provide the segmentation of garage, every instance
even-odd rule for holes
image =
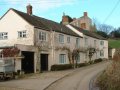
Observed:
[[[34,52],[32,52],[22,51],[22,54],[24,57],[21,62],[23,63],[21,63],[22,65],[22,71],[24,71],[26,73],[34,73]]]

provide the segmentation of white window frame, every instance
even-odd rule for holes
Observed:
[[[46,32],[41,32],[40,30],[39,35],[39,40],[42,41],[47,41],[47,36]]]
[[[66,64],[66,54],[59,54],[59,63],[62,64]]]
[[[0,35],[0,40],[3,40],[8,39],[8,32],[1,32]]]
[[[100,41],[100,45],[104,46],[102,45],[104,45],[104,41]]]
[[[78,64],[79,62],[80,64],[80,52],[76,58],[75,58]]]
[[[94,40],[94,46],[97,47],[97,40]]]
[[[67,43],[70,43],[70,37],[67,37]]]
[[[64,43],[64,35],[63,34],[59,34],[59,41],[60,43]]]
[[[27,37],[26,30],[22,31],[18,31],[18,38],[26,38]]]
[[[100,56],[103,57],[104,57],[104,50],[101,50],[100,52]]]
[[[76,38],[76,45],[78,49],[80,46],[80,38]]]

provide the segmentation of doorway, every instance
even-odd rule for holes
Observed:
[[[22,55],[25,57],[22,59],[22,64],[21,62],[22,66],[22,70],[26,73],[34,73],[34,52],[32,52],[22,51]]]
[[[41,54],[41,71],[48,71],[48,54]]]

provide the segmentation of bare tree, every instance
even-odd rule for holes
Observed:
[[[112,31],[114,30],[114,27],[110,25],[106,24],[101,24],[95,17],[94,19],[93,17],[92,22],[94,26],[95,24],[97,31],[101,31],[106,33],[107,35]]]
[[[101,24],[98,26],[98,30],[105,32],[107,35],[112,31],[114,30],[114,27],[110,25],[105,24]]]

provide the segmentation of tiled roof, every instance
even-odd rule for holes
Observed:
[[[41,28],[41,29],[50,31],[51,30],[62,33],[69,35],[75,36],[79,37],[76,33],[71,30],[64,25],[58,23],[51,20],[50,20],[43,18],[33,15],[29,15],[26,13],[13,9],[12,10],[19,15],[25,20],[32,25],[37,28]]]
[[[96,34],[95,32],[91,32],[87,30],[85,30],[81,28],[77,27],[73,25],[70,26],[72,26],[76,29],[83,33],[84,35],[88,36],[102,40],[108,40],[100,35]]]

